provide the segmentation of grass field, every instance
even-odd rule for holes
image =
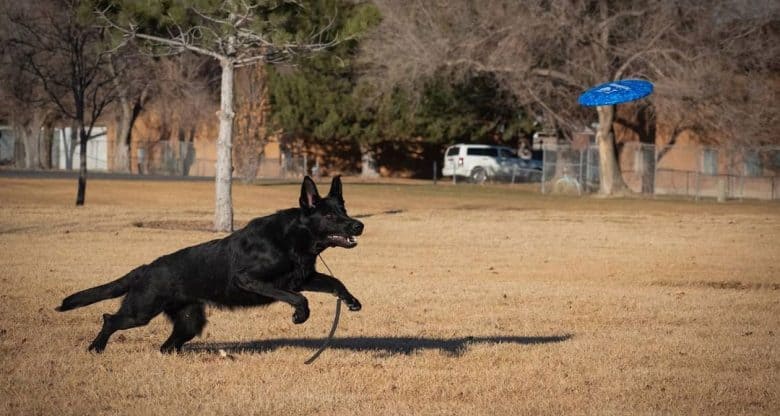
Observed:
[[[672,414],[780,414],[780,206],[776,203],[732,202],[726,204],[663,200],[544,197],[519,187],[484,187],[394,183],[378,185],[346,181],[344,192],[350,214],[362,217],[366,230],[355,250],[331,249],[323,255],[333,271],[363,303],[362,312],[344,312],[332,347],[309,367],[302,363],[319,347],[332,322],[335,302],[331,296],[309,294],[312,316],[304,326],[291,324],[292,308],[282,304],[238,311],[210,310],[207,330],[181,355],[163,356],[157,351],[171,327],[161,316],[145,327],[115,334],[103,356],[85,352],[100,327],[102,313],[116,311],[116,299],[66,313],[53,311],[64,295],[117,278],[136,266],[183,247],[221,236],[208,231],[213,209],[213,184],[92,180],[87,186],[87,207],[74,207],[76,181],[0,179],[0,413],[12,415],[170,414],[349,415]],[[297,204],[299,187],[291,185],[258,186],[238,185],[233,189],[237,224]]]

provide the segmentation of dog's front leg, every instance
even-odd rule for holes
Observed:
[[[300,324],[306,321],[310,315],[307,299],[301,294],[276,288],[272,284],[255,279],[248,275],[239,275],[236,280],[237,286],[242,289],[259,295],[268,297],[290,304],[295,310],[293,317],[293,323]]]
[[[360,302],[348,291],[342,282],[335,278],[315,271],[308,279],[304,281],[301,290],[308,291],[326,293],[332,294],[343,300],[351,311],[359,311],[362,307]]]

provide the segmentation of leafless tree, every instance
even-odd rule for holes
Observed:
[[[159,80],[157,74],[159,65],[147,55],[140,53],[135,45],[131,43],[115,50],[108,58],[108,68],[114,79],[117,100],[110,110],[115,120],[116,126],[113,149],[112,171],[129,172],[131,168],[131,161],[130,148],[132,141],[132,134],[135,123],[148,103]]]
[[[20,65],[39,81],[48,98],[63,118],[69,119],[79,133],[80,167],[76,205],[83,205],[85,200],[87,173],[87,142],[92,136],[93,129],[104,110],[115,99],[112,73],[107,70],[107,54],[104,31],[79,15],[78,2],[74,0],[53,0],[33,4],[7,5],[6,10],[9,22],[14,35],[6,41],[21,58]]]
[[[49,168],[51,164],[51,137],[49,128],[56,118],[56,114],[38,78],[32,74],[26,66],[26,56],[23,48],[19,48],[14,40],[21,35],[10,19],[14,15],[12,5],[4,0],[0,5],[0,77],[3,81],[0,85],[0,97],[4,104],[0,109],[0,117],[8,122],[15,132],[17,153],[16,166],[28,169]]]
[[[219,62],[222,70],[221,75],[219,122],[219,135],[217,141],[217,168],[215,178],[216,201],[214,227],[218,231],[233,231],[232,184],[232,145],[234,114],[234,72],[237,67],[282,61],[298,53],[322,50],[331,46],[336,42],[322,42],[328,27],[312,35],[308,43],[280,41],[273,39],[273,31],[278,29],[270,22],[263,22],[258,10],[261,6],[260,2],[249,0],[226,0],[210,10],[202,10],[193,5],[188,8],[191,18],[197,23],[184,26],[174,24],[167,36],[145,33],[132,21],[126,24],[108,14],[109,10],[97,10],[107,26],[124,34],[129,39],[144,41],[156,46],[156,50],[164,49],[159,53],[172,54],[187,51],[209,57]]]
[[[236,121],[236,131],[234,151],[234,157],[236,161],[236,170],[239,176],[247,180],[252,180],[256,178],[259,166],[264,153],[265,145],[269,142],[270,134],[267,123],[270,106],[267,93],[267,78],[265,66],[252,66],[240,69],[236,75],[237,90]]]
[[[689,131],[705,143],[724,143],[736,146],[751,146],[780,143],[777,132],[780,127],[780,90],[777,75],[780,71],[780,4],[772,7],[749,1],[745,2],[719,2],[716,9],[707,3],[691,4],[684,10],[688,15],[683,20],[702,20],[703,15],[711,18],[700,25],[691,25],[685,34],[690,49],[695,49],[699,59],[679,65],[666,65],[656,85],[657,92],[653,100],[664,130],[663,144],[674,144],[681,133]],[[666,153],[661,150],[659,158]]]
[[[146,118],[149,130],[139,145],[145,149],[148,157],[145,163],[150,163],[156,147],[163,146],[170,148],[171,160],[175,160],[177,166],[169,166],[170,173],[187,176],[195,158],[194,139],[199,128],[208,122],[217,105],[207,85],[210,74],[207,62],[203,57],[189,53],[185,53],[160,59],[155,65],[156,79],[150,92],[147,106],[153,115]]]
[[[0,69],[0,78],[4,80],[0,85],[0,97],[4,104],[0,109],[0,118],[5,119],[15,131],[17,154],[15,166],[27,169],[50,168],[51,149],[51,139],[47,140],[43,132],[45,126],[50,125],[54,118],[55,113],[40,84],[36,78],[22,68],[19,62],[20,56],[16,56],[15,50],[4,51]]]

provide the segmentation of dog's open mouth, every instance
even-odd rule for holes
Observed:
[[[328,242],[334,246],[346,248],[352,248],[358,245],[356,236],[336,235],[329,235],[328,238]]]

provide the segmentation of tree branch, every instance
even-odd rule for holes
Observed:
[[[551,69],[543,69],[540,68],[531,70],[532,74],[544,77],[555,79],[563,82],[570,86],[575,88],[580,89],[584,88],[585,86],[572,77],[559,71]]]
[[[210,56],[218,60],[228,59],[228,57],[219,53],[203,48],[179,41],[156,36],[139,33],[133,33],[132,36],[142,39],[151,41],[176,48],[186,49],[200,54]]]
[[[229,57],[211,50],[193,45],[186,41],[186,33],[181,33],[178,37],[174,35],[172,39],[142,33],[138,33],[137,29],[133,26],[127,27],[123,27],[115,23],[106,15],[105,10],[97,10],[96,12],[100,18],[104,21],[111,27],[119,31],[128,37],[141,39],[170,47],[175,49],[188,50],[220,60],[226,59]]]
[[[672,26],[673,28],[673,23],[669,23],[657,31],[659,32],[654,35],[643,49],[638,51],[628,58],[619,68],[616,72],[612,80],[617,80],[622,78],[624,71],[626,71],[633,61],[641,57],[647,53],[650,53],[652,47]]]

